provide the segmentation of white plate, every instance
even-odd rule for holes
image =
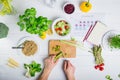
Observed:
[[[39,50],[39,46],[37,42],[34,38],[29,36],[25,36],[25,37],[20,38],[17,43],[17,47],[18,46],[25,42],[26,40],[30,40],[34,41],[37,45],[38,49],[34,55],[33,56],[37,54]],[[25,56],[22,51],[21,49],[17,49],[19,55],[24,55]],[[23,46],[19,46],[21,47]],[[28,57],[29,57],[29,56],[28,55]]]
[[[52,28],[53,34],[55,34],[57,36],[61,37],[65,37],[69,35],[71,31],[71,25],[68,20],[67,20],[63,18],[57,18],[52,24]],[[67,35],[63,36],[61,36],[58,34],[56,32],[54,28],[55,24],[59,21],[60,21],[63,20],[67,22],[68,24],[69,22],[70,27],[70,31]]]
[[[120,51],[120,49],[111,48],[109,44],[108,39],[113,36],[118,35],[120,34],[120,31],[111,30],[107,32],[106,32],[104,36],[103,35],[102,43],[103,49],[108,50],[106,51],[116,52]]]

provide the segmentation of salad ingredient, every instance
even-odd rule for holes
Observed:
[[[95,69],[97,69],[101,66],[97,65],[96,64]]]
[[[120,78],[120,74],[118,74],[119,79]]]
[[[63,53],[60,49],[60,45],[57,45],[51,49],[54,50],[56,52],[58,52],[55,57],[54,60],[55,61],[62,57],[63,57]]]
[[[76,41],[74,37],[71,37],[71,39],[72,41]]]
[[[120,35],[116,35],[114,36],[109,38],[108,41],[111,48],[115,48],[120,49]]]
[[[98,65],[102,64],[104,60],[103,59],[101,55],[102,49],[101,45],[97,46],[98,45],[94,45],[92,49],[92,52],[95,58],[95,63]]]
[[[80,5],[80,10],[83,12],[88,12],[92,9],[92,5],[89,0],[87,1],[83,1]]]
[[[15,68],[15,66],[10,63],[7,63],[8,66],[12,68]]]
[[[56,45],[56,46],[52,48],[55,52],[60,51],[60,45]]]
[[[48,29],[46,32],[48,35],[52,35],[53,34],[52,29]]]
[[[63,52],[61,51],[55,56],[54,61],[55,61],[62,57],[63,56]]]
[[[105,78],[108,80],[113,80],[110,75],[106,75]]]
[[[9,29],[4,23],[0,23],[0,38],[4,38],[7,37]]]
[[[105,69],[103,67],[99,67],[99,70],[102,71]]]
[[[14,13],[13,6],[11,4],[12,0],[0,0],[0,4],[2,5],[0,12],[0,15],[10,14]]]
[[[7,65],[13,68],[18,67],[19,67],[19,63],[13,59],[11,58],[9,58]]]
[[[25,75],[25,76],[29,78],[30,77],[34,77],[36,72],[40,72],[42,70],[41,65],[42,64],[39,64],[34,61],[33,60],[31,64],[24,64],[24,68],[28,70],[27,71]]]
[[[60,40],[60,42],[73,46],[78,47],[84,50],[86,50],[83,44],[81,43],[77,43],[69,42],[64,40]]]
[[[32,9],[26,9],[24,13],[24,14],[19,16],[19,22],[16,23],[20,26],[20,30],[23,31],[25,29],[28,33],[33,34],[38,34],[39,36],[43,36],[43,32],[45,32],[49,29],[49,25],[53,22],[52,21],[47,19],[47,18],[42,16],[36,17],[36,9],[34,8],[30,8]]]
[[[110,79],[110,75],[106,75],[105,77],[106,79]]]
[[[98,65],[97,66],[96,64],[95,69],[99,69],[101,71],[105,70],[104,69],[103,65],[104,67],[104,63]]]
[[[44,32],[43,31],[42,36],[40,36],[41,39],[45,39],[46,37],[46,32]]]
[[[30,40],[32,41],[26,40],[23,44],[22,52],[27,56],[30,56],[35,54],[38,49],[37,45],[34,41]]]
[[[66,4],[64,7],[64,9],[65,13],[70,14],[72,14],[74,12],[75,8],[73,4],[69,3],[70,4]]]
[[[75,43],[69,42],[64,40],[60,40],[60,42],[73,46],[77,47],[78,45]]]
[[[57,22],[54,26],[55,30],[58,35],[63,36],[67,35],[70,31],[70,24],[64,20],[61,20]],[[66,27],[67,25],[67,29]]]

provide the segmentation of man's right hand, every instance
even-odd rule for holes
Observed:
[[[63,68],[64,66],[64,71],[68,80],[75,80],[75,76],[74,75],[75,71],[75,67],[69,62],[71,61],[66,60],[65,59],[64,64]]]

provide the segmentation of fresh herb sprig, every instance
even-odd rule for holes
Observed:
[[[114,36],[109,38],[108,41],[111,48],[115,48],[120,49],[120,35],[116,35]]]

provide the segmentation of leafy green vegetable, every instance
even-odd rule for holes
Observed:
[[[99,46],[95,45],[94,45],[92,49],[93,54],[95,58],[95,62],[97,65],[102,64],[104,60],[103,59],[101,55],[102,49],[100,45]]]
[[[9,29],[5,24],[1,23],[0,24],[0,38],[4,38],[7,37]]]
[[[30,64],[24,64],[24,68],[27,69],[26,76],[29,77],[34,77],[36,72],[40,72],[42,69],[41,70],[41,65],[37,63],[34,61]]]
[[[20,26],[20,30],[23,31],[25,29],[28,33],[35,34],[39,34],[37,35],[42,36],[43,32],[47,31],[49,29],[49,25],[53,22],[52,21],[47,19],[47,18],[42,16],[36,17],[36,9],[34,8],[30,8],[32,9],[26,9],[24,13],[24,14],[19,16],[19,22],[16,23]]]
[[[15,12],[15,11],[12,5],[11,6],[11,1],[13,0],[0,0],[0,5],[1,3],[2,7],[0,11],[0,15],[10,14]]]
[[[115,48],[120,49],[120,35],[116,35],[112,37],[111,37],[108,39],[110,47],[113,48]]]

